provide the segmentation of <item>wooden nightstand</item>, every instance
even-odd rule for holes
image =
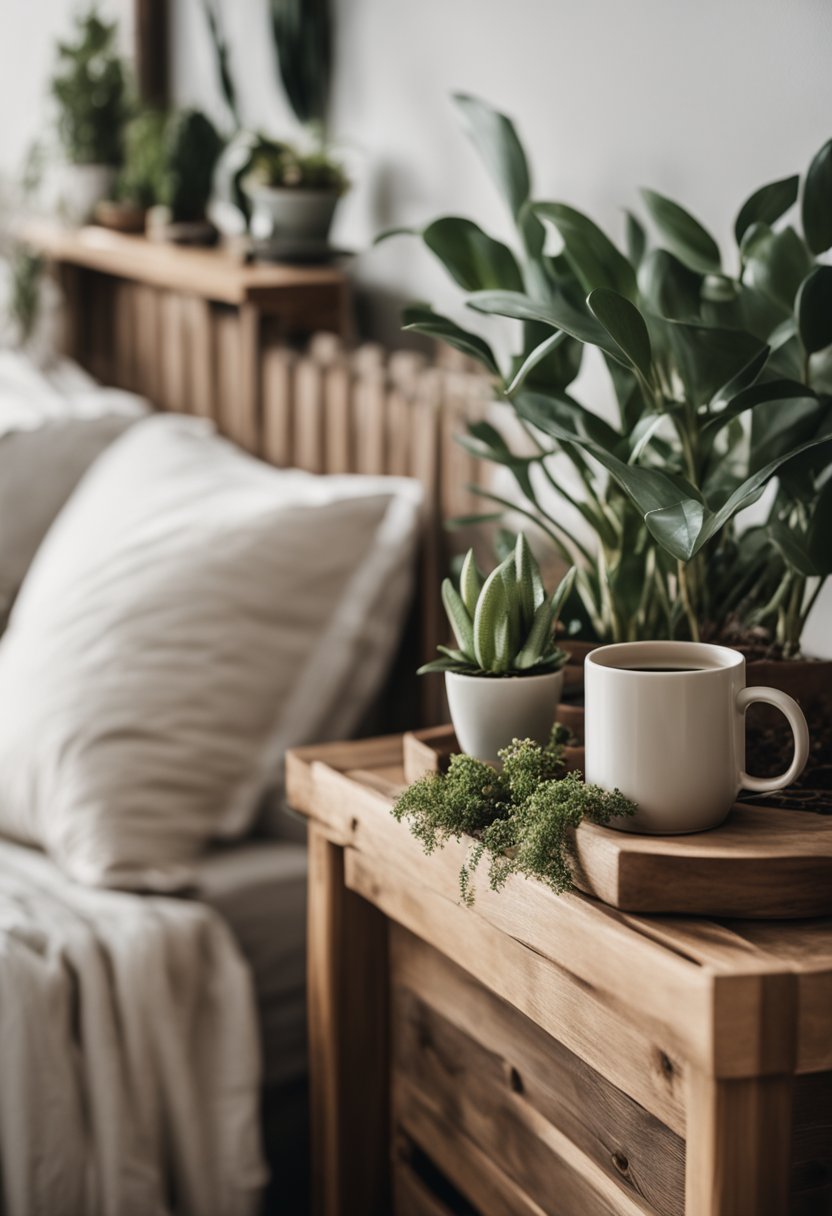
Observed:
[[[400,737],[298,750],[287,759],[290,803],[310,818],[309,989],[314,1181],[317,1213],[409,1216],[476,1212],[488,1216],[648,1216],[825,1216],[832,1208],[832,921],[728,922],[626,915],[581,895],[557,897],[541,884],[517,877],[498,895],[481,882],[473,910],[458,903],[458,869],[466,847],[453,845],[429,858],[389,809],[403,779]]]

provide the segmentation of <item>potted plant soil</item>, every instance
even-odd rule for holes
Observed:
[[[449,578],[442,584],[443,601],[458,647],[438,647],[441,657],[420,668],[420,674],[444,671],[448,700],[456,735],[463,752],[482,761],[497,763],[499,752],[515,738],[528,738],[542,745],[549,741],[563,684],[562,668],[568,656],[554,642],[558,613],[572,586],[575,572],[571,569],[551,598],[544,588],[538,565],[522,532],[512,553],[485,578],[477,568],[472,550],[463,561],[458,590]]]
[[[116,24],[103,21],[93,9],[77,18],[74,40],[58,43],[58,63],[50,89],[58,107],[58,134],[67,160],[62,175],[61,203],[64,213],[72,223],[82,223],[90,218],[97,203],[111,195],[122,154],[121,135],[127,112],[126,85],[123,65],[115,50]]]
[[[628,211],[623,242],[617,243],[570,203],[535,200],[523,147],[511,120],[470,95],[455,101],[473,143],[507,207],[513,229],[511,245],[496,239],[465,218],[443,217],[415,231],[463,292],[472,314],[507,318],[511,358],[501,358],[486,336],[418,304],[405,311],[404,326],[443,340],[479,361],[493,380],[499,406],[490,421],[473,423],[460,441],[471,450],[510,471],[517,489],[514,498],[480,488],[488,512],[516,505],[536,522],[562,560],[577,567],[575,589],[561,615],[584,641],[602,643],[659,639],[700,640],[731,645],[767,662],[760,681],[793,693],[811,716],[813,736],[823,725],[806,702],[816,682],[832,686],[832,665],[801,656],[801,631],[832,565],[832,478],[832,268],[825,261],[832,244],[832,140],[820,149],[805,172],[773,181],[751,192],[734,213],[734,249],[724,256],[713,236],[683,206],[649,189],[642,193],[648,224]],[[601,353],[618,413],[610,420],[572,392],[587,347]],[[562,252],[548,253],[547,230],[555,229]],[[764,510],[745,514],[767,490]],[[581,532],[567,522],[581,516]]]

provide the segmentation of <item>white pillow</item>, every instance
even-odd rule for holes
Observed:
[[[172,890],[191,881],[186,863],[213,840],[246,833],[285,746],[339,728],[348,731],[382,681],[401,630],[410,596],[420,508],[420,488],[406,479],[314,475],[273,469],[245,455],[196,420],[166,416],[141,421],[99,458],[51,529],[26,578],[0,646],[0,834],[45,847],[71,876],[84,883],[156,890]]]
[[[139,397],[116,390],[100,388],[78,367],[63,360],[47,372],[36,367],[22,354],[0,351],[0,633],[28,568],[46,532],[87,468],[109,444],[149,410]]]

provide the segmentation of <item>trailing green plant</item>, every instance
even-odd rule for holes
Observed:
[[[342,165],[322,149],[306,152],[301,151],[294,145],[281,141],[275,141],[261,134],[254,146],[243,176],[245,185],[333,191],[342,194],[348,189],[349,181]]]
[[[438,646],[441,657],[421,667],[418,674],[448,671],[471,675],[494,676],[538,675],[558,670],[569,656],[555,644],[554,635],[560,610],[571,590],[575,575],[574,567],[568,571],[551,598],[546,593],[539,567],[525,536],[521,531],[511,553],[485,578],[477,568],[473,550],[469,550],[462,564],[458,590],[449,577],[442,582],[442,599],[458,648]]]
[[[214,125],[202,112],[195,110],[174,111],[165,121],[160,175],[157,190],[158,202],[170,208],[174,222],[189,222],[203,220],[212,189],[214,169],[224,144]]]
[[[74,40],[57,42],[58,64],[51,85],[51,91],[58,104],[58,132],[68,161],[79,164],[93,163],[116,166],[120,163],[122,129],[128,115],[127,87],[123,64],[116,52],[117,24],[104,21],[93,8],[77,17]]]
[[[718,637],[761,629],[786,654],[796,653],[809,610],[832,566],[832,495],[829,454],[832,419],[832,268],[819,260],[832,245],[832,140],[812,160],[801,190],[802,235],[784,220],[801,193],[797,175],[757,189],[739,208],[734,229],[737,250],[728,265],[713,238],[682,206],[651,190],[642,192],[657,243],[637,217],[628,212],[625,253],[590,218],[566,203],[533,201],[527,158],[511,120],[474,97],[454,98],[473,141],[510,211],[515,235],[511,248],[465,217],[445,216],[415,231],[464,292],[471,310],[520,323],[521,346],[505,361],[485,337],[420,303],[405,310],[404,326],[445,341],[483,364],[525,432],[523,446],[492,422],[475,422],[461,441],[478,455],[509,469],[521,493],[520,509],[544,531],[560,554],[578,567],[576,588],[588,630],[604,641],[659,637]],[[617,418],[610,423],[570,393],[587,346],[601,352],[617,402]],[[736,518],[771,486],[775,487],[765,524],[743,529]],[[475,489],[499,508],[518,509],[515,502],[481,487]],[[583,531],[565,524],[563,506],[582,518]],[[561,251],[548,252],[547,228],[556,229]],[[555,456],[572,466],[569,482]]]
[[[500,890],[513,873],[539,878],[559,894],[571,889],[573,882],[574,831],[584,819],[601,824],[635,813],[637,807],[617,790],[609,792],[583,782],[580,773],[564,773],[562,745],[555,739],[555,727],[552,741],[544,748],[530,740],[516,740],[499,754],[503,764],[500,771],[467,755],[452,755],[446,774],[428,773],[405,790],[392,809],[397,821],[407,820],[412,832],[429,854],[452,839],[475,838],[460,874],[460,896],[467,905],[474,902],[474,875],[483,857],[488,857],[488,878],[491,889]]]

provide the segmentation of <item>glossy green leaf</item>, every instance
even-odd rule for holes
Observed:
[[[818,574],[813,560],[808,550],[805,537],[794,532],[782,521],[774,521],[769,527],[769,533],[775,545],[789,566],[805,577],[811,577]]]
[[[545,433],[566,442],[580,442],[585,440],[603,447],[614,453],[622,449],[626,444],[625,438],[601,417],[565,393],[546,393],[530,390],[523,390],[514,397],[515,408],[520,416]]]
[[[625,214],[625,240],[628,259],[632,266],[638,267],[644,258],[647,248],[647,239],[644,227],[633,213],[627,210]]]
[[[520,389],[534,371],[546,358],[569,338],[565,331],[560,330],[551,333],[520,362],[505,390],[506,396],[510,397]]]
[[[832,478],[826,482],[815,504],[809,526],[807,540],[808,553],[817,574],[821,576],[832,575]]]
[[[480,362],[493,374],[499,376],[500,371],[491,347],[479,336],[464,329],[448,318],[434,312],[430,305],[414,304],[404,308],[402,315],[402,329],[417,332],[445,341],[449,345]]]
[[[514,573],[520,610],[521,624],[524,631],[529,629],[541,597],[542,583],[538,564],[532,552],[524,533],[520,532],[517,538],[515,550],[515,564]]]
[[[458,645],[461,651],[469,656],[474,654],[474,638],[472,620],[460,595],[449,578],[443,581],[441,588],[442,602],[451,625]]]
[[[640,265],[638,275],[639,288],[650,309],[659,316],[676,320],[684,320],[698,317],[700,310],[700,297],[703,278],[666,250],[656,249],[649,252]]]
[[[714,239],[690,213],[678,204],[655,191],[644,188],[641,192],[649,212],[663,239],[673,254],[689,268],[704,273],[721,271],[721,264],[719,249]]]
[[[618,346],[591,314],[582,312],[562,297],[554,297],[545,303],[537,301],[521,293],[503,292],[477,292],[468,299],[468,305],[476,311],[492,315],[499,315],[519,320],[540,322],[554,329],[560,329],[582,342],[597,346],[620,362],[626,362]]]
[[[666,551],[681,560],[688,560],[696,552],[706,517],[706,509],[702,503],[692,499],[684,499],[668,507],[655,510],[645,515],[645,522],[651,534]]]
[[[817,400],[812,392],[799,382],[778,379],[750,385],[732,396],[722,409],[712,415],[702,427],[702,434],[711,436],[717,433],[732,421],[747,411],[766,404],[778,413],[784,428],[788,428],[794,417],[793,410],[807,404],[816,406]]]
[[[632,365],[649,382],[652,376],[652,350],[647,326],[639,310],[627,299],[614,290],[602,287],[590,292],[587,301],[588,307]]]
[[[820,351],[832,344],[832,266],[825,265],[816,267],[802,283],[798,292],[795,307],[800,338],[805,350],[810,354]]]
[[[552,222],[563,240],[567,257],[586,294],[600,287],[610,287],[632,300],[636,294],[636,278],[631,265],[600,228],[588,217],[576,209],[559,202],[534,203],[533,208],[539,218]]]
[[[739,374],[765,349],[765,343],[743,331],[723,329],[685,322],[676,322],[652,317],[650,321],[651,334],[659,333],[661,341],[671,352],[690,400],[697,405],[710,401],[726,383]]]
[[[825,143],[812,160],[804,184],[802,204],[802,225],[807,244],[814,254],[820,254],[832,247],[832,139]]]
[[[501,289],[523,291],[523,280],[513,253],[506,245],[483,232],[478,225],[465,218],[448,216],[437,220],[424,229],[422,236],[426,244],[442,263],[457,283],[466,291]]]
[[[740,244],[747,230],[754,224],[759,222],[769,225],[774,224],[797,200],[800,179],[797,174],[775,181],[756,190],[743,204],[737,216],[734,227],[736,241]]]
[[[453,99],[466,122],[469,135],[491,176],[515,216],[519,215],[530,194],[530,178],[526,156],[512,121],[480,99],[466,94],[456,94]]]
[[[723,385],[716,391],[710,403],[712,409],[718,409],[732,400],[736,395],[754,384],[765,366],[770,353],[769,345],[765,345]]]
[[[761,292],[788,312],[792,309],[798,288],[811,269],[812,262],[806,246],[793,228],[788,227],[776,233],[763,224],[755,224],[747,232],[742,245],[744,285]]]

